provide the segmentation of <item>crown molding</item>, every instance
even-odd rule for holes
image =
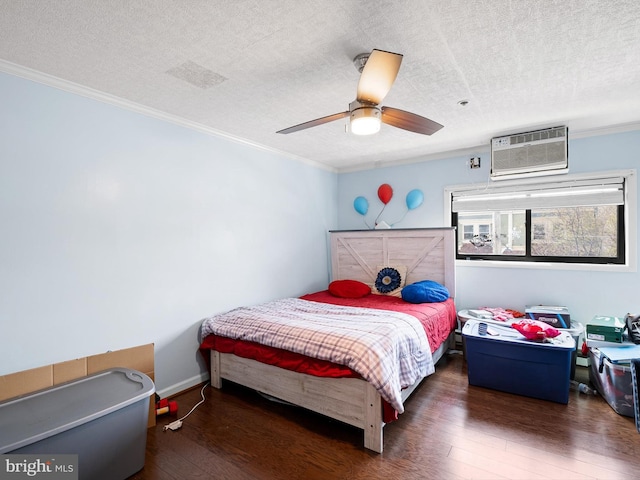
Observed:
[[[209,135],[218,137],[283,157],[327,171],[334,173],[348,173],[410,164],[489,152],[489,143],[417,156],[410,158],[384,162],[369,163],[339,168],[332,167],[315,161],[244,139],[218,130],[200,123],[196,122],[149,107],[66,80],[26,67],[0,59],[0,71],[61,90],[134,112],[143,115],[171,123]],[[640,122],[629,123],[598,128],[581,130],[570,130],[570,139],[583,138],[640,130]]]
[[[326,165],[276,149],[260,144],[223,132],[200,123],[191,121],[179,116],[171,114],[149,107],[85,86],[26,67],[0,59],[0,71],[15,76],[84,97],[163,121],[171,123],[212,136],[219,137],[231,141],[249,146],[253,148],[288,158],[292,160],[335,173],[335,169]]]
[[[483,154],[490,154],[491,152],[489,140],[487,143],[478,145],[417,156],[409,158],[384,162],[367,163],[339,168],[337,173],[347,173],[412,164],[436,160],[440,160],[470,156],[477,156]],[[569,130],[569,140],[622,133],[633,131],[640,131],[640,122],[627,123],[590,129],[578,130]]]

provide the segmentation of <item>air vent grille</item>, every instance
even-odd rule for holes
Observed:
[[[510,137],[510,145],[515,145],[534,142],[543,140],[556,139],[566,137],[567,130],[566,127],[558,127],[549,129],[525,133],[514,135]]]

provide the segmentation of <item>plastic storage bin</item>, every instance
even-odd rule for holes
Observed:
[[[574,340],[576,347],[572,355],[570,378],[574,380],[578,352],[582,344],[581,339],[583,338],[584,328],[583,324],[579,322],[573,321],[571,324],[571,328],[561,329],[557,329],[561,331],[569,333]],[[462,310],[457,313],[461,331],[468,320],[475,320],[484,322],[488,324],[499,325],[511,325],[512,322],[520,320],[517,318],[512,319],[514,320],[503,322],[490,319],[479,318],[472,315],[471,310]],[[466,359],[466,348],[463,341],[463,353]],[[477,312],[482,310],[476,310]]]
[[[155,392],[154,384],[148,376],[132,369],[114,368],[21,397],[0,403],[0,454],[78,454],[78,478],[90,480],[112,480],[125,479],[143,468],[145,458],[146,438],[150,396]]]
[[[630,363],[613,363],[596,348],[590,348],[589,353],[590,362],[589,375],[590,382],[616,413],[625,416],[634,417],[634,408],[633,381],[630,367]]]
[[[463,328],[462,333],[465,344],[469,384],[564,404],[568,403],[572,357],[576,347],[574,340],[568,332],[563,332],[556,338],[554,343],[545,343],[527,340],[511,327],[489,324],[474,320],[468,320]],[[487,334],[480,329],[481,324],[488,325]]]

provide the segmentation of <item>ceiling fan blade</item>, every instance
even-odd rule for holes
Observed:
[[[380,104],[391,88],[397,76],[403,56],[400,54],[374,49],[367,60],[362,72],[357,88],[357,100],[366,103]]]
[[[350,115],[349,110],[344,112],[338,113],[313,120],[296,125],[276,132],[282,134],[287,134],[328,123],[345,117]]]
[[[399,128],[421,134],[430,135],[443,128],[443,125],[424,117],[402,110],[390,107],[382,107],[381,120],[384,123]]]

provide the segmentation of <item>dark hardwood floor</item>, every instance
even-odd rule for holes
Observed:
[[[602,398],[572,391],[567,405],[513,395],[468,385],[465,360],[459,355],[448,355],[440,361],[433,376],[428,377],[406,402],[406,410],[399,420],[384,427],[384,453],[376,454],[363,448],[363,436],[360,430],[297,408],[267,400],[254,392],[226,382],[221,390],[205,388],[206,400],[185,421],[179,431],[162,431],[172,417],[159,417],[157,426],[148,430],[146,465],[133,479],[407,479],[563,479],[640,479],[640,438],[633,419],[616,414]],[[179,416],[185,415],[200,399],[200,388],[176,396],[179,406]],[[588,381],[588,370],[578,366],[575,379]]]

